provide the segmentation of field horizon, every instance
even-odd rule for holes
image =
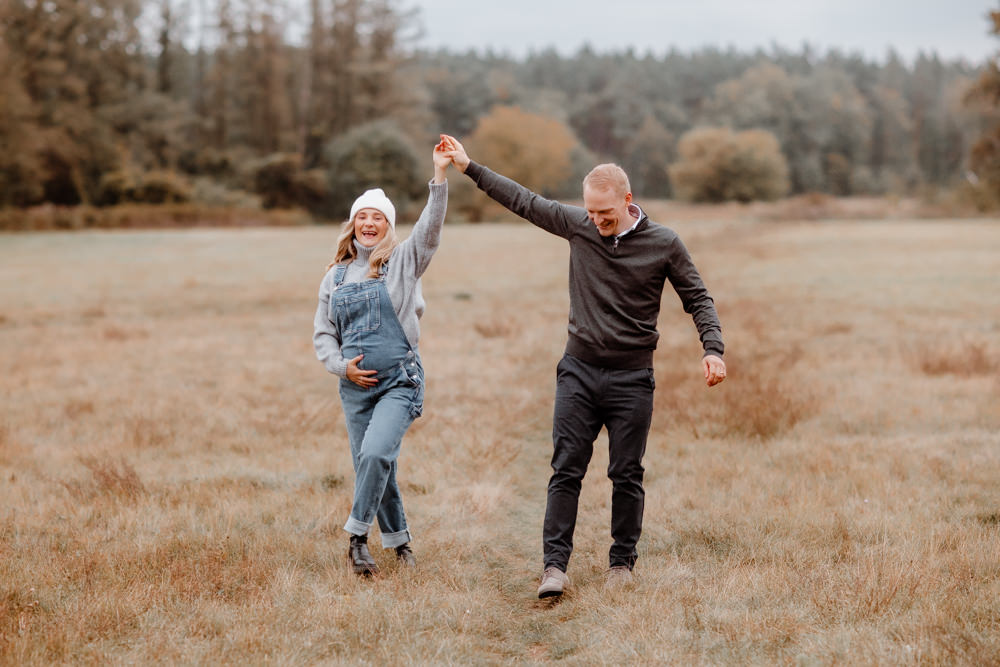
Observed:
[[[425,277],[420,349],[427,375],[426,411],[405,437],[398,469],[419,569],[404,572],[376,545],[381,577],[359,580],[347,568],[345,522],[353,480],[336,381],[315,359],[310,338],[317,289],[335,241],[336,227],[0,233],[0,663],[537,664],[566,660],[572,664],[1000,664],[1000,223],[986,220],[753,222],[737,220],[676,221],[715,301],[723,324],[729,380],[714,389],[704,387],[696,330],[668,285],[664,293],[655,363],[656,405],[646,458],[646,511],[634,592],[608,596],[601,589],[610,541],[606,434],[600,435],[583,489],[568,594],[558,603],[537,600],[555,368],[566,340],[566,244],[526,224],[446,224],[441,247]]]

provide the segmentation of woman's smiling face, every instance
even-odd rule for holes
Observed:
[[[377,245],[386,235],[389,225],[388,221],[382,212],[373,208],[363,208],[356,213],[354,221],[354,236],[362,246],[371,248]]]

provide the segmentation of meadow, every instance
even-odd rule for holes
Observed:
[[[446,225],[443,244],[423,282],[427,305],[420,347],[427,374],[426,410],[405,438],[399,470],[419,568],[402,571],[381,548],[372,549],[384,572],[374,580],[357,579],[348,569],[343,525],[351,500],[352,474],[336,382],[315,359],[310,338],[317,289],[337,232],[331,227],[0,234],[0,662],[7,664],[543,664],[1000,665],[1000,225],[996,220],[759,222],[712,219],[669,223],[681,233],[717,303],[727,345],[728,381],[710,390],[703,383],[696,330],[669,287],[664,296],[656,361],[656,408],[646,456],[646,511],[634,592],[603,593],[611,512],[605,435],[599,439],[584,487],[570,573],[575,587],[557,603],[537,599],[555,367],[566,339],[566,243],[526,224]]]

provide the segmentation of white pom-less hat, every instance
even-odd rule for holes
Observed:
[[[351,208],[350,219],[353,220],[357,212],[362,209],[369,208],[375,209],[383,213],[390,225],[394,228],[395,222],[395,207],[380,187],[375,189],[369,189],[356,199]]]

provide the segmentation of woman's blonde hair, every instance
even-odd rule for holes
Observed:
[[[399,243],[393,225],[388,225],[385,237],[376,245],[371,254],[369,262],[369,278],[376,278],[380,275],[382,268],[388,261],[393,251]],[[337,242],[335,254],[332,262],[326,266],[326,271],[338,264],[347,261],[354,261],[358,254],[354,244],[354,219],[349,219],[343,223]]]

